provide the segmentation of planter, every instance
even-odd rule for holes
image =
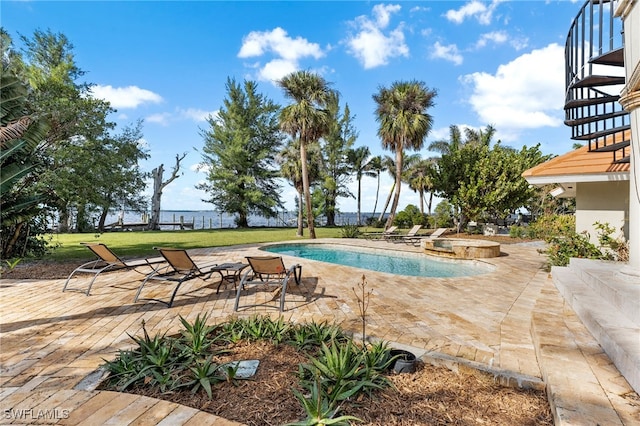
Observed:
[[[393,364],[393,371],[397,373],[411,373],[415,372],[416,356],[412,353],[408,351],[398,349],[394,349],[390,351],[391,358],[395,358],[395,362]]]

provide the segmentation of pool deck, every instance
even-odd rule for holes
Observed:
[[[501,257],[484,260],[496,267],[493,271],[478,276],[458,278],[428,278],[399,276],[285,256],[285,264],[301,263],[303,275],[301,287],[291,286],[287,292],[285,318],[296,322],[325,321],[338,323],[345,329],[357,334],[361,328],[357,301],[352,289],[366,276],[367,288],[373,290],[367,314],[367,335],[416,352],[427,361],[449,365],[468,364],[492,372],[500,381],[547,388],[557,425],[640,425],[640,400],[557,291],[548,273],[543,270],[544,258],[533,244],[501,245]],[[220,322],[233,315],[235,293],[231,284],[216,294],[219,278],[216,274],[210,281],[194,280],[184,283],[171,309],[154,302],[133,301],[142,276],[134,272],[114,272],[98,277],[89,296],[76,292],[61,292],[65,280],[1,280],[0,317],[0,424],[88,424],[233,425],[237,423],[173,403],[133,395],[94,390],[95,380],[86,380],[105,360],[132,346],[128,334],[140,335],[142,320],[150,334],[177,332],[180,328],[179,314],[191,322],[199,314],[208,313],[213,321]],[[194,259],[219,262],[243,262],[245,256],[264,254],[256,245],[190,250]],[[367,240],[325,239],[316,241],[346,243],[389,251],[420,251],[411,245]],[[157,283],[146,288],[144,296],[167,297],[172,289]],[[260,314],[278,315],[278,310],[258,307],[236,313],[239,317]],[[261,301],[270,293],[256,292],[243,297],[242,302]]]

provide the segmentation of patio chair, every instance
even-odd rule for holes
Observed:
[[[220,272],[223,265],[219,265],[212,262],[196,264],[185,249],[153,247],[158,250],[168,264],[167,268],[159,269],[153,271],[144,279],[139,288],[134,299],[134,303],[140,300],[156,301],[171,307],[178,291],[183,282],[198,278],[209,279],[214,272]],[[147,283],[152,280],[177,283],[168,302],[154,298],[146,298],[140,299],[140,294]]]
[[[293,278],[296,285],[300,285],[301,271],[302,266],[298,264],[293,265],[287,269],[284,264],[282,257],[278,256],[263,256],[259,257],[246,257],[251,269],[245,273],[240,283],[238,288],[234,307],[234,311],[238,311],[240,299],[243,289],[251,286],[274,287],[280,292],[280,301],[279,308],[280,312],[284,311],[285,294],[289,280]],[[260,306],[260,304],[245,305],[241,307],[247,307]]]
[[[419,232],[423,225],[415,225],[405,234],[395,234],[387,236],[387,241],[398,242],[412,243],[416,240],[420,240],[420,237],[417,237],[417,233]]]
[[[448,228],[438,228],[432,233],[426,237],[422,238],[423,239],[428,239],[430,240],[435,239],[441,236],[446,232],[448,231]]]
[[[398,226],[392,226],[381,232],[374,232],[364,233],[363,236],[367,239],[385,239],[390,236],[394,234],[397,230]]]
[[[133,270],[145,275],[152,271],[156,270],[166,260],[162,257],[142,258],[127,260],[122,259],[117,255],[103,243],[88,243],[84,242],[80,244],[88,248],[97,258],[97,259],[84,263],[72,271],[66,281],[62,291],[79,291],[84,292],[88,296],[95,281],[100,274],[104,272],[109,272],[126,269]],[[76,287],[69,287],[72,278],[78,274],[89,274],[93,275],[86,290]]]

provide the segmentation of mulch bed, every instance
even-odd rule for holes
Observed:
[[[458,372],[419,363],[415,373],[398,374],[390,373],[392,387],[344,404],[340,413],[354,416],[363,420],[362,425],[387,426],[478,425],[553,425],[553,418],[544,392],[511,388],[498,385],[490,375],[470,369],[461,368]],[[245,342],[234,346],[231,354],[218,358],[219,362],[247,359],[258,359],[260,363],[256,374],[251,380],[240,380],[215,385],[211,400],[203,390],[194,395],[190,390],[165,394],[139,386],[128,392],[172,401],[252,426],[280,425],[305,419],[305,413],[290,389],[298,386],[298,364],[307,362],[307,357],[285,344],[275,346],[268,342],[251,342]]]

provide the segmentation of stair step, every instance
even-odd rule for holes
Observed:
[[[567,119],[563,122],[568,126],[573,126],[595,122],[613,118],[624,116],[629,114],[627,111],[621,110],[605,114],[597,115],[591,115],[586,117],[575,119]]]
[[[544,286],[533,310],[531,320],[531,332],[536,354],[547,390],[555,425],[564,426],[583,425],[588,417],[589,424],[596,425],[621,426],[625,424],[619,416],[613,404],[614,399],[603,384],[599,370],[592,367],[589,358],[595,351],[586,349],[579,337],[575,335],[568,325],[562,296],[551,282]],[[582,396],[588,394],[588,399]]]
[[[610,103],[616,102],[620,99],[620,95],[611,95],[607,96],[604,96],[592,98],[571,100],[566,102],[564,108],[565,110],[573,108],[588,106],[597,105],[605,103],[612,102]]]
[[[608,86],[612,85],[625,84],[625,76],[614,76],[594,75],[590,75],[579,80],[569,86],[569,89],[592,87]]]
[[[636,392],[640,391],[640,328],[636,324],[602,296],[596,292],[575,272],[575,268],[569,267],[552,267],[552,277],[555,285],[589,331],[599,343],[609,357]]]
[[[579,140],[591,140],[604,137],[610,135],[628,130],[630,129],[630,125],[624,125],[626,126],[621,126],[596,132],[581,135],[572,137],[572,139]]]
[[[630,141],[628,139],[627,141],[617,142],[619,143],[614,143],[598,147],[598,148],[592,149],[589,151],[594,152],[612,152],[620,150],[629,146],[630,145]]]
[[[624,48],[620,47],[596,57],[591,59],[589,62],[595,64],[616,66],[623,67],[624,65]]]
[[[626,281],[616,273],[619,269],[619,265],[617,266],[611,262],[572,258],[568,268],[579,277],[594,292],[635,324],[635,326],[640,328],[640,286]]]

